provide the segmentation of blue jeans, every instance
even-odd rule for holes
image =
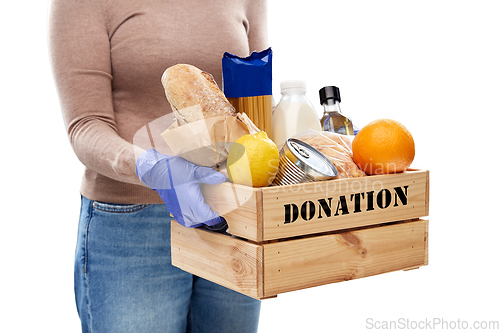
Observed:
[[[259,301],[183,271],[171,265],[170,238],[170,215],[165,205],[154,204],[148,205],[123,205],[95,202],[82,197],[82,201],[75,261],[75,292],[77,308],[82,324],[82,332],[105,333],[146,333],[227,332],[236,333],[257,332],[260,309]]]

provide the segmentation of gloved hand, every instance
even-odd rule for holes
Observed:
[[[220,231],[226,223],[225,219],[213,212],[205,202],[200,189],[200,183],[213,184],[218,184],[222,183],[227,179],[224,175],[208,167],[197,166],[181,157],[165,155],[161,154],[154,149],[149,149],[141,154],[136,161],[136,172],[142,182],[143,182],[153,190],[157,191],[178,223],[184,226],[193,228],[203,226],[209,229]]]

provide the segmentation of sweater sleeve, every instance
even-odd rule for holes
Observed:
[[[269,47],[268,43],[267,4],[267,0],[254,0],[250,2],[250,6],[248,10],[247,16],[248,20],[248,33],[249,47],[250,53],[254,51],[258,52],[263,50]]]
[[[52,69],[62,110],[64,121],[72,148],[79,159],[85,166],[103,175],[119,181],[136,184],[141,184],[135,172],[135,161],[134,146],[118,135],[115,121],[112,97],[112,74],[110,54],[110,47],[107,24],[99,0],[52,0],[50,9],[49,26],[49,45]]]

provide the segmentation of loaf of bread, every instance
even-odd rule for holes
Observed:
[[[350,137],[330,132],[323,131],[313,135],[308,135],[298,138],[307,143],[315,148],[328,158],[336,167],[338,171],[337,179],[360,177],[367,176],[361,169],[359,169],[352,159],[352,147]]]
[[[168,68],[163,74],[161,79],[166,95],[179,124],[181,125],[208,118],[219,116],[236,116],[235,109],[226,98],[211,75],[194,66],[186,64],[179,64]]]

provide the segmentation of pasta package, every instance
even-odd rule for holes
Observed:
[[[263,131],[267,133],[269,137],[272,137],[272,109],[273,105],[272,92],[272,50],[269,48],[260,52],[254,52],[248,57],[242,58],[227,52],[224,55],[222,60],[223,78],[223,91],[228,100],[237,112],[245,113],[254,124]]]
[[[353,178],[367,176],[355,163],[352,158],[352,136],[341,135],[336,133],[324,131],[319,132],[311,130],[298,134],[297,138],[307,143],[315,148],[328,158],[335,166],[338,171],[338,175],[335,179]]]

